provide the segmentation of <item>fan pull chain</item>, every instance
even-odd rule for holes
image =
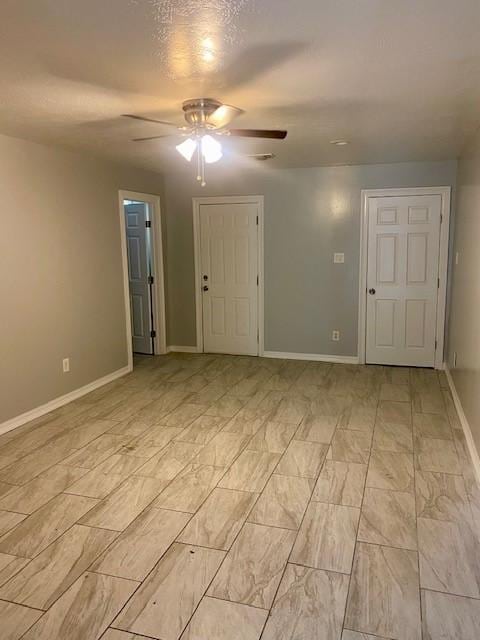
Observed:
[[[206,184],[205,177],[205,160],[203,152],[201,154],[201,185],[203,188]]]
[[[197,150],[197,178],[196,178],[199,183],[202,179],[201,172],[201,139],[198,139]]]
[[[203,153],[202,144],[202,140],[199,136],[197,147],[197,176],[196,180],[200,182],[202,187],[206,186],[205,173],[205,159]]]

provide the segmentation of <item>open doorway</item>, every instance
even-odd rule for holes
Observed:
[[[166,353],[163,259],[160,207],[159,196],[121,190],[119,194],[120,218],[122,237],[122,250],[126,316],[127,320],[127,343],[130,367],[133,362],[133,354],[155,355]]]
[[[153,314],[153,283],[154,285],[151,223],[148,203],[131,200],[124,200],[125,223],[126,231],[130,305],[132,336],[132,346],[134,354],[154,355],[155,351],[154,339],[156,335],[156,324]]]

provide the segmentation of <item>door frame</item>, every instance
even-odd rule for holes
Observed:
[[[135,200],[148,203],[150,207],[152,238],[152,254],[154,274],[154,285],[152,289],[152,297],[153,315],[155,322],[156,335],[154,339],[154,349],[155,355],[167,353],[166,340],[165,297],[164,268],[160,197],[156,195],[121,189],[118,193],[123,279],[124,298],[126,322],[126,331],[128,362],[128,368],[133,369],[133,354],[129,281],[125,216],[123,200]]]
[[[366,364],[366,330],[367,326],[366,317],[368,238],[368,203],[370,198],[385,197],[431,195],[441,195],[441,214],[439,264],[439,286],[437,296],[436,332],[435,369],[444,369],[444,351],[448,266],[450,218],[451,186],[442,187],[389,188],[385,189],[370,189],[361,191],[361,223],[360,246],[359,275],[358,337],[358,356],[359,364]]]
[[[205,204],[256,204],[258,208],[259,223],[258,224],[257,251],[258,273],[259,281],[257,289],[258,348],[258,355],[263,357],[264,351],[264,195],[253,195],[251,196],[231,196],[197,197],[192,198],[193,212],[194,265],[195,269],[195,301],[196,335],[197,352],[204,352],[203,327],[203,302],[201,292],[202,281],[201,276],[200,216],[200,205]]]

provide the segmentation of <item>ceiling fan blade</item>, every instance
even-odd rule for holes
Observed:
[[[229,132],[231,136],[242,137],[260,138],[279,139],[285,139],[287,135],[287,131],[283,130],[271,130],[249,129],[230,129]]]
[[[121,113],[122,117],[126,117],[142,121],[156,123],[175,127],[177,126],[173,123],[168,121],[159,120],[132,114],[122,114]]]
[[[230,124],[233,120],[244,112],[242,109],[235,107],[231,105],[222,104],[212,113],[206,118],[206,122],[216,128],[223,128]]]
[[[175,134],[167,134],[165,135],[161,135],[146,137],[132,139],[133,142],[141,142],[170,137]]]
[[[260,161],[264,161],[275,158],[275,154],[274,154],[270,152],[266,152],[268,153],[247,154],[247,156],[246,157],[254,159]]]

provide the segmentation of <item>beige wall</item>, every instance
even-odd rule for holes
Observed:
[[[204,190],[196,183],[190,165],[186,174],[166,175],[164,209],[168,231],[168,301],[169,345],[196,345],[192,208],[192,196],[215,195],[260,194],[265,196],[265,350],[285,352],[353,356],[357,355],[358,329],[358,297],[361,190],[392,187],[455,186],[456,165],[454,161],[428,162],[273,170],[265,163],[258,163],[249,171],[236,171],[232,174],[221,173],[220,164],[208,167],[208,185]],[[345,252],[345,265],[333,265],[333,252]],[[337,343],[330,340],[333,328],[341,331],[341,340]]]
[[[459,161],[457,180],[457,200],[455,218],[453,256],[453,268],[448,345],[448,362],[454,382],[473,435],[478,452],[480,449],[480,130],[465,150]],[[453,369],[453,355],[456,351],[458,364]],[[455,265],[455,255],[458,251],[458,265]]]
[[[155,193],[162,191],[161,177],[156,174],[114,165],[86,156],[0,135],[0,423],[123,367],[127,362],[123,289],[119,227],[118,192],[120,188]],[[62,374],[62,360],[70,356],[71,373]]]

